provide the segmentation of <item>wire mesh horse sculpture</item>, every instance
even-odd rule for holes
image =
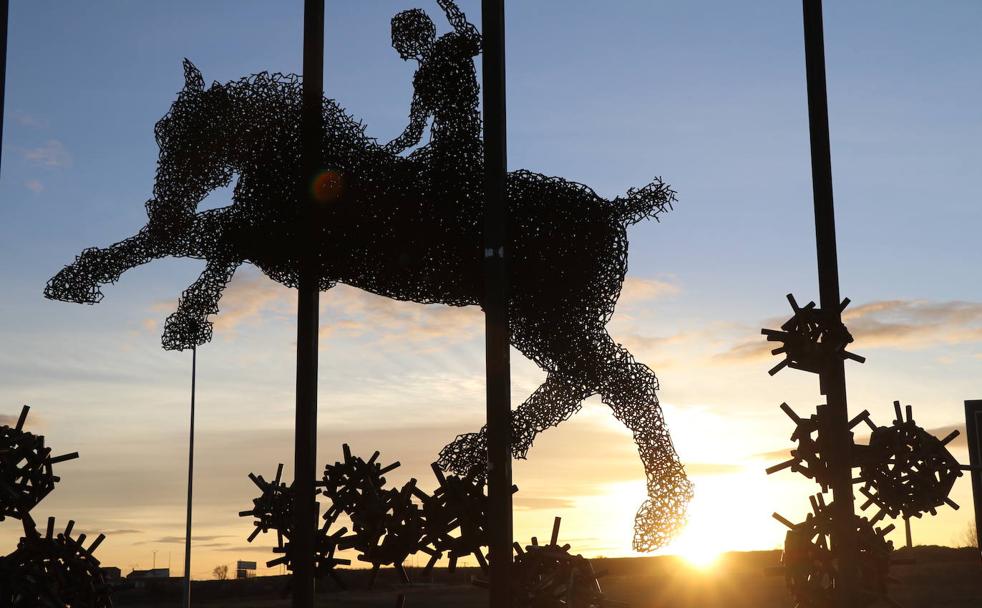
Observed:
[[[138,233],[106,249],[88,248],[48,282],[44,294],[50,299],[93,304],[102,300],[101,286],[118,280],[126,270],[165,256],[196,258],[207,262],[199,278],[183,292],[175,312],[167,318],[162,340],[164,348],[181,350],[209,342],[221,292],[242,263],[252,263],[281,285],[297,287],[301,204],[311,187],[322,204],[317,221],[320,236],[316,262],[322,291],[342,283],[397,300],[460,306],[481,305],[483,190],[480,151],[469,170],[450,170],[429,145],[403,157],[364,134],[366,130],[331,99],[323,99],[324,134],[320,146],[325,169],[313,184],[302,183],[299,139],[301,84],[298,77],[264,73],[206,88],[201,73],[185,60],[185,85],[170,110],[154,127],[160,151],[152,197],[146,204],[149,221]],[[524,458],[536,434],[569,418],[586,398],[597,393],[634,435],[646,473],[649,498],[637,515],[634,542],[636,550],[652,550],[665,544],[683,523],[691,488],[673,446],[657,400],[655,374],[609,336],[606,329],[627,270],[626,226],[669,210],[675,193],[659,180],[609,201],[582,185],[525,171],[508,174],[511,344],[549,373],[546,382],[512,414],[513,456]],[[440,452],[442,468],[460,473],[485,466],[484,432],[462,435]],[[211,190],[228,185],[237,176],[232,205],[196,212],[196,207]]]

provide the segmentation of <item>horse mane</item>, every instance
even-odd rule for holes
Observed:
[[[223,83],[214,80],[209,90],[213,90],[217,87],[226,91],[235,99],[258,106],[271,97],[280,99],[281,103],[299,112],[302,93],[302,77],[298,74],[263,71]],[[325,121],[325,132],[336,137],[343,134],[351,138],[350,144],[369,146],[377,145],[377,139],[366,134],[367,125],[352,115],[334,99],[323,97],[323,109]]]

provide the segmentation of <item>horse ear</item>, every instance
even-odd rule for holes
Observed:
[[[202,92],[204,89],[204,80],[202,74],[189,59],[185,58],[183,62],[185,81],[184,91],[188,93],[195,92]]]
[[[227,105],[231,99],[227,88],[222,84],[217,81],[214,81],[208,90],[209,97],[213,100],[213,103]]]

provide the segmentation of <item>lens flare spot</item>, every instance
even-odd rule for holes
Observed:
[[[344,186],[342,173],[333,169],[325,169],[319,173],[314,179],[311,186],[312,195],[317,202],[324,203],[328,203],[336,201],[342,196]]]

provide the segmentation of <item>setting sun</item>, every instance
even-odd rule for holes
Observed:
[[[710,475],[694,477],[696,492],[689,509],[688,523],[676,540],[666,548],[665,553],[679,556],[694,567],[703,570],[712,568],[725,551],[758,549],[774,537],[775,531],[769,520],[759,514],[766,511],[765,507],[756,500],[734,501],[733,497],[738,495],[764,497],[768,496],[764,476],[754,466],[729,475]],[[740,521],[742,525],[732,525],[736,521]]]
[[[708,569],[714,566],[718,560],[722,552],[718,544],[718,539],[714,539],[694,528],[689,527],[680,539],[673,546],[678,556],[685,560],[690,565],[702,570]]]
[[[689,522],[678,538],[669,547],[667,551],[680,557],[693,567],[702,570],[708,570],[714,566],[725,548],[723,545],[727,540],[725,533],[716,522],[720,521],[721,512],[714,512],[713,508],[715,501],[708,501],[703,499],[698,492],[691,505]]]

